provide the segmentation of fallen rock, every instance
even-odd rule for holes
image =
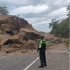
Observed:
[[[16,35],[15,30],[19,32],[19,29],[24,28],[28,29],[26,28],[31,29],[33,29],[32,25],[28,23],[25,19],[16,17],[17,16],[10,16],[12,15],[8,16],[9,15],[5,16],[0,16],[1,20],[0,18],[0,30],[1,30],[11,35],[15,35],[15,33]]]
[[[19,40],[20,39],[9,39],[2,45],[6,45],[15,43],[22,44]]]
[[[35,42],[33,40],[29,40],[25,43],[24,48],[25,49],[35,49]]]
[[[17,16],[13,16],[9,15],[11,16],[0,16],[0,45],[2,46],[2,50],[6,51],[6,53],[14,52],[17,51],[27,49],[35,49],[37,45],[37,40],[40,39],[40,35],[39,32],[34,29],[33,29],[32,25],[28,23],[25,19],[16,17]]]
[[[25,29],[21,28],[19,32],[19,37],[20,35],[23,39],[24,40],[28,41],[29,40],[33,40],[40,39],[40,37],[39,33],[35,30],[29,29]]]

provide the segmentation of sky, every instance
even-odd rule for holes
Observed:
[[[59,20],[63,19],[67,17],[67,9],[66,11],[67,6],[70,2],[70,0],[0,0],[0,7],[4,7],[4,6],[8,8],[9,14],[10,15],[19,15],[19,17],[21,17],[27,20],[29,24],[32,24],[33,28],[39,31],[48,32],[52,31],[51,30],[50,28],[49,30],[49,23],[50,23],[53,18],[54,20],[54,18]]]

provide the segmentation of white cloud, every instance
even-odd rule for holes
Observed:
[[[70,0],[65,0],[67,1],[63,0],[56,0],[53,4],[57,6],[57,5],[61,6],[64,5],[68,5],[70,2]]]
[[[35,28],[35,29],[39,31],[48,32],[52,31],[51,30],[50,28],[49,30],[49,24],[41,24],[33,27]]]
[[[14,15],[20,15],[21,17],[26,19],[29,23],[33,25],[34,28],[40,31],[46,31],[46,32],[50,31],[49,26],[49,24],[47,24],[51,21],[50,20],[54,18],[59,19],[63,19],[67,17],[67,13],[66,8],[67,6],[70,2],[70,0],[0,0],[0,6],[7,6],[8,8],[9,14]]]
[[[69,5],[67,4],[70,4],[70,0],[65,0],[67,1],[63,4]]]
[[[25,18],[29,23],[35,25],[46,19],[47,18],[38,17],[34,17],[32,18]]]
[[[3,2],[8,3],[14,5],[20,5],[24,4],[22,5],[30,3],[32,1],[26,0],[21,1],[23,0],[16,0],[18,1],[14,0],[0,0],[3,4]]]
[[[41,13],[47,10],[48,8],[48,6],[46,5],[37,5],[35,6],[31,5],[29,6],[25,6],[17,8],[11,11],[10,14],[16,15],[17,14],[21,15],[22,14],[32,14],[33,13],[34,14]]]
[[[51,19],[46,20],[44,21],[45,20],[41,20],[41,22],[34,24],[33,25],[33,26],[44,25],[49,25],[49,24],[51,21]]]
[[[54,2],[54,5],[60,5],[62,2],[62,0],[58,0]]]
[[[52,30],[50,29],[49,28],[49,24],[51,20],[52,19],[47,19],[40,17],[36,17],[38,18],[27,18],[27,21],[32,24],[32,25],[36,30],[46,32],[50,32]]]
[[[50,13],[49,14],[48,16],[56,16],[54,17],[59,16],[57,17],[62,16],[66,16],[67,14],[66,7],[62,7],[64,8],[61,8]]]

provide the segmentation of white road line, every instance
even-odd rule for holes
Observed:
[[[4,57],[0,57],[0,59],[2,59],[8,56],[2,56]]]
[[[40,57],[36,58],[36,60],[35,60],[24,69],[22,70],[28,70],[39,58]]]

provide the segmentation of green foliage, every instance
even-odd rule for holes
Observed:
[[[7,7],[0,7],[0,11],[2,14],[3,15],[8,15],[9,11],[8,13]]]
[[[67,13],[68,17],[68,18],[65,19],[60,22],[58,21],[60,20],[52,19],[51,23],[49,23],[49,27],[52,28],[52,29],[50,33],[56,35],[54,36],[62,37],[66,37],[64,38],[69,37],[69,27],[70,15],[70,3],[67,7],[68,15]]]
[[[66,15],[70,16],[70,3],[67,7],[68,14]]]
[[[58,28],[55,26],[58,24],[59,20],[53,19],[52,19],[50,24],[49,22],[49,27],[54,29]]]
[[[57,35],[56,29],[57,31],[58,27],[59,20],[53,19],[52,19],[50,24],[49,22],[49,27],[52,28],[51,34],[53,34]]]
[[[56,35],[54,36],[63,37],[69,37],[69,18],[67,18],[63,20],[59,23],[58,19],[57,21],[56,19],[54,22],[50,21],[52,22],[48,25],[53,27],[52,28],[52,29],[50,33]]]

